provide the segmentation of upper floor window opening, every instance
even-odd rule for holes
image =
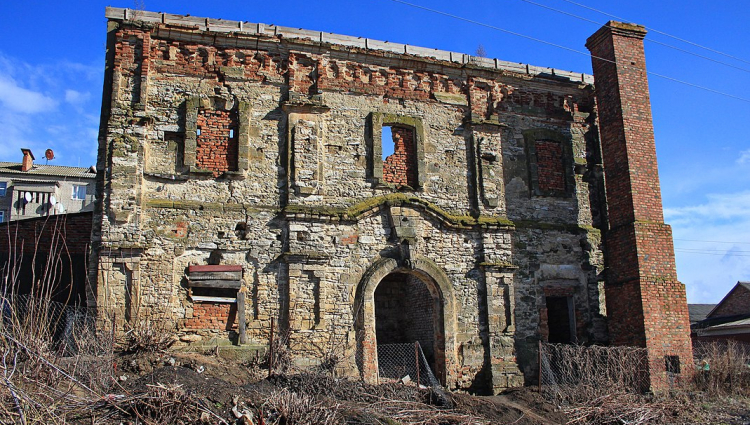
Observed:
[[[370,121],[368,139],[371,155],[368,159],[369,174],[375,184],[383,188],[389,187],[404,190],[421,190],[426,181],[424,157],[425,129],[421,118],[401,115],[372,112],[369,117]]]
[[[418,186],[416,156],[416,149],[414,133],[414,129],[404,126],[396,126],[384,125],[381,132],[382,136],[381,142],[383,163],[383,178],[385,182],[401,186],[407,186],[414,188]]]
[[[86,198],[87,186],[85,185],[73,185],[72,190],[72,198],[70,199],[77,200],[85,200]]]

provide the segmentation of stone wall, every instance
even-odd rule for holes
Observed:
[[[559,293],[571,298],[577,342],[607,342],[602,272],[603,184],[592,86],[577,78],[487,64],[478,59],[470,63],[442,59],[444,51],[420,55],[394,52],[387,43],[369,41],[358,47],[306,37],[284,37],[262,31],[215,32],[210,28],[227,23],[209,20],[195,26],[171,24],[175,17],[142,12],[136,22],[123,9],[108,9],[108,55],[99,162],[99,208],[95,216],[96,304],[163,312],[175,322],[184,341],[234,337],[244,323],[249,343],[267,344],[272,318],[287,337],[296,364],[305,368],[335,358],[340,373],[377,382],[378,315],[375,294],[382,280],[393,274],[424,285],[420,297],[395,286],[392,290],[421,309],[417,312],[401,311],[405,324],[417,322],[404,337],[426,340],[431,327],[435,374],[451,389],[493,391],[537,379],[536,346],[545,337],[546,297]],[[191,296],[187,267],[204,264],[241,265],[244,274],[240,289],[247,301],[243,317],[228,304]],[[392,126],[396,152],[383,162],[382,126]],[[425,324],[429,303],[433,322]]]

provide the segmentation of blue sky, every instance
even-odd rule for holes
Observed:
[[[744,0],[705,1],[701,0],[622,1],[606,0],[482,0],[476,1],[410,0],[417,4],[586,53],[585,39],[611,18],[575,4],[581,4],[653,28],[646,40],[647,68],[655,73],[743,98],[736,99],[650,75],[650,87],[666,221],[673,226],[679,279],[687,285],[689,303],[718,302],[738,280],[750,280],[750,112],[750,5]],[[56,151],[55,165],[89,166],[96,163],[96,142],[103,76],[106,26],[103,10],[108,3],[93,1],[42,2],[33,0],[0,2],[0,123],[3,139],[0,145],[0,161],[20,161],[20,147],[30,147],[39,159],[47,147]],[[110,3],[114,6],[313,29],[473,54],[481,43],[489,57],[580,72],[591,73],[589,56],[416,8],[391,0],[360,0],[203,2],[146,0]],[[732,56],[728,57],[665,36],[657,30]],[[581,20],[531,3],[537,3],[585,18]],[[666,43],[694,53],[688,54],[658,43]]]

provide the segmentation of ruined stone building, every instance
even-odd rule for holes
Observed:
[[[259,24],[108,8],[107,64],[99,145],[98,206],[94,219],[90,305],[126,321],[150,315],[172,321],[183,341],[237,338],[240,331],[249,344],[267,344],[272,318],[288,340],[296,364],[308,367],[335,356],[339,373],[372,381],[378,380],[378,345],[419,341],[436,376],[450,389],[495,390],[536,380],[538,341],[637,345],[650,348],[653,384],[691,362],[685,288],[677,281],[670,230],[663,220],[642,43],[645,32],[641,26],[611,22],[587,41],[594,58],[594,76],[361,38]]]

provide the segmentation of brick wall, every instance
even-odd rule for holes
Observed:
[[[185,324],[185,329],[202,330],[232,330],[237,329],[237,309],[236,304],[224,303],[198,302],[193,304],[193,312],[192,317],[187,318]]]
[[[555,141],[539,140],[535,142],[537,161],[538,185],[540,190],[547,191],[565,191],[565,175],[563,167],[562,148],[560,143]]]
[[[237,121],[233,113],[228,111],[209,110],[199,109],[197,123],[200,133],[197,137],[196,156],[196,164],[198,168],[214,171],[214,177],[226,171],[236,171],[238,159],[237,128]],[[233,137],[230,137],[230,131],[233,131]]]
[[[611,21],[589,38],[587,44],[592,56],[599,116],[601,142],[606,181],[609,230],[604,234],[607,277],[605,289],[611,341],[615,344],[645,346],[649,351],[651,389],[665,389],[668,382],[665,366],[665,356],[679,356],[684,377],[690,377],[692,370],[692,351],[689,337],[690,331],[685,288],[677,279],[674,256],[671,228],[664,224],[643,44],[645,29],[639,26]]]
[[[65,214],[8,222],[0,224],[0,253],[8,254],[10,249],[25,253],[42,252],[49,252],[53,246],[64,246],[65,251],[71,254],[87,254],[91,238],[92,212]]]
[[[17,278],[13,289],[21,294],[30,293],[32,288],[42,284],[51,286],[51,297],[53,301],[72,304],[83,304],[85,300],[85,290],[87,279],[87,271],[88,249],[91,242],[92,212],[66,214],[15,221],[0,224],[0,269],[7,267],[14,270]],[[16,262],[20,258],[20,264]]]
[[[414,138],[414,130],[410,128],[398,127],[391,127],[394,146],[394,153],[385,159],[383,165],[383,177],[386,182],[398,185],[407,185],[413,188],[417,188],[418,184],[416,169],[416,148]]]
[[[750,314],[750,290],[741,285],[737,285],[725,298],[711,315],[710,318],[715,318],[727,316],[744,315]]]

